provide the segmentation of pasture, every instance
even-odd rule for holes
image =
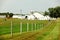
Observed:
[[[25,32],[27,31],[27,23],[29,23],[29,31],[32,31],[32,23],[33,25],[33,30],[35,30],[35,23],[37,27],[36,29],[39,29],[48,23],[48,21],[44,21],[34,20],[26,20],[14,19],[8,19],[5,21],[4,19],[0,19],[0,33],[1,35],[6,34],[10,34],[11,32],[11,20],[12,22],[12,27],[13,33],[17,33],[20,32],[20,24],[22,21],[22,29],[23,27],[22,31]]]
[[[25,20],[17,19],[7,19],[5,22],[4,19],[0,19],[0,36],[1,34],[0,39],[3,40],[59,40],[60,38],[60,31],[59,33],[60,26],[59,28],[60,24],[60,18],[56,19],[58,20],[50,20],[52,21],[44,20],[29,20],[23,19]],[[10,28],[11,30],[11,20],[12,22],[13,26],[12,24],[13,30],[13,36],[12,38],[10,34],[11,32]],[[22,25],[23,29],[22,30],[22,34],[20,34],[20,25],[21,21],[23,24]],[[29,31],[27,33],[26,24],[27,23],[29,23]],[[32,23],[33,25],[33,32],[31,29],[32,27]],[[36,27],[35,29],[35,25],[36,23]]]

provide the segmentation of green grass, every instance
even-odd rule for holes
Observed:
[[[59,17],[56,21],[55,19],[55,23],[52,22],[53,25],[51,26],[50,24],[51,28],[49,29],[52,31],[47,31],[49,32],[45,33],[41,36],[39,35],[36,40],[60,40],[60,19]],[[55,25],[54,26],[54,24],[55,24]],[[55,28],[52,28],[53,27]],[[43,35],[44,35],[44,36],[43,37]]]
[[[10,32],[10,27],[9,29],[10,25],[9,27],[11,20],[13,23],[13,33],[16,33],[16,34],[13,35],[13,40],[17,40],[18,39],[23,40],[21,39],[28,40],[59,40],[60,38],[59,34],[60,35],[59,31],[60,33],[60,19],[58,19],[54,21],[52,20],[53,21],[43,20],[45,21],[39,20],[41,21],[37,20],[27,20],[23,19],[25,20],[15,19],[7,19],[7,21],[5,21],[2,19],[1,18],[0,22],[5,22],[2,24],[0,24],[0,35],[2,35],[2,37],[0,37],[1,40],[5,40],[6,39],[7,40],[11,39],[11,35],[9,34]],[[19,33],[20,28],[19,30],[20,27],[20,24],[18,23],[22,22],[23,24],[23,32],[25,32],[25,33],[20,34],[22,35],[18,34],[17,33]],[[26,32],[26,28],[26,23],[29,23],[29,32]],[[34,24],[37,24],[37,28],[36,29],[38,30],[34,31],[31,30],[32,24],[33,24],[33,30],[35,30],[35,25]],[[4,37],[4,34],[8,34],[6,35]],[[50,24],[49,25],[49,23],[50,23]],[[31,31],[33,32],[30,32]],[[37,33],[39,34],[36,34]],[[2,39],[2,38],[3,38],[4,39]]]
[[[36,30],[40,29],[40,28],[45,26],[49,21],[43,20],[45,21],[40,20],[42,21],[38,20],[26,20],[14,19],[8,19],[5,21],[4,19],[0,19],[0,35],[6,34],[10,34],[11,30],[11,22],[12,20],[13,32],[13,33],[17,33],[20,32],[20,22],[24,23],[22,25],[23,30],[21,31],[26,32],[27,30],[27,23],[29,23],[29,31],[32,31],[31,27],[32,29],[32,23],[33,25],[33,30],[35,30],[35,23],[37,27],[36,29],[38,29]]]

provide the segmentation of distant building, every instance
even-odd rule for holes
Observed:
[[[45,16],[39,12],[35,11],[33,12],[32,12],[29,14],[23,14],[17,15],[13,15],[13,18],[25,19],[30,20],[50,20],[50,17],[49,16]]]
[[[30,15],[27,15],[27,19],[30,20],[50,20],[50,17],[49,16],[45,16],[40,13],[41,12],[34,11],[33,13],[32,11]]]
[[[18,15],[13,15],[12,19],[13,18],[18,18]]]
[[[6,18],[6,15],[0,15],[0,18]]]
[[[19,15],[13,15],[12,19],[13,18],[25,19],[25,16]]]
[[[49,20],[51,18],[49,16],[45,16],[43,15],[39,12],[34,12],[33,15],[39,20]]]

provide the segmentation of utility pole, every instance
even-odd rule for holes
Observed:
[[[20,13],[22,16],[22,9],[20,9]]]

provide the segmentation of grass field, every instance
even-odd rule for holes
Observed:
[[[39,20],[20,20],[20,19],[7,19],[7,21],[4,21],[4,19],[2,19],[0,20],[0,34],[1,35],[0,38],[1,40],[59,40],[60,39],[60,32],[59,32],[59,29],[60,29],[59,25],[60,26],[60,18],[56,20],[52,20],[52,21],[45,20],[43,21],[41,20],[39,21]],[[35,24],[36,23],[37,24],[37,30],[36,31],[31,31],[31,25],[32,23]],[[11,35],[10,35],[10,23],[11,23],[11,21],[13,22],[13,37],[11,37]],[[20,22],[22,22],[23,23],[23,33],[22,34],[19,34],[19,31],[20,29],[19,28],[20,28]],[[29,23],[29,32],[26,32],[26,23]],[[43,25],[43,26],[39,26],[39,25]],[[33,25],[34,26],[34,25]],[[34,27],[33,27],[34,28]],[[35,30],[35,29],[34,29]],[[3,38],[3,39],[2,39]]]
[[[33,24],[33,30],[35,30],[35,25],[34,24],[38,25],[37,26],[37,29],[39,29],[48,23],[48,21],[44,21],[34,20],[26,20],[14,19],[7,19],[6,21],[3,19],[1,19],[0,22],[0,33],[1,35],[5,34],[9,34],[11,31],[11,21],[12,21],[13,33],[21,32],[20,31],[20,22],[24,23],[22,24],[23,30],[21,31],[26,32],[27,31],[27,27],[26,29],[27,23],[29,23],[29,31],[33,31],[31,30],[32,26],[32,22]]]

